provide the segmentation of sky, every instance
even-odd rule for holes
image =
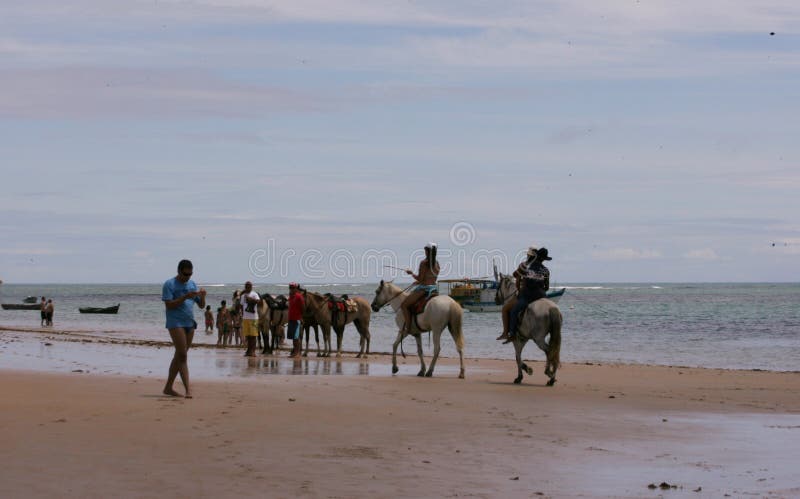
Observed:
[[[552,277],[556,282],[797,282],[800,278],[800,8],[795,0],[730,1],[568,0],[561,1],[157,0],[40,0],[29,2],[0,0],[0,278],[7,283],[156,283],[173,276],[179,259],[192,259],[197,282],[371,282],[399,275],[395,269],[417,265],[425,243],[437,242],[444,277],[487,276],[493,263],[509,272],[529,246],[548,247]]]

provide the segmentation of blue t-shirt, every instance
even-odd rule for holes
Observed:
[[[166,308],[166,328],[175,328],[179,327],[192,328],[195,324],[193,312],[193,307],[194,303],[200,303],[200,296],[187,300],[174,309]],[[194,281],[190,280],[185,283],[180,282],[175,276],[165,282],[162,288],[162,301],[174,300],[181,297],[192,291],[196,292],[198,289]]]

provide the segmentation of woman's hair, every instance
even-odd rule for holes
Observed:
[[[430,248],[429,253],[429,266],[431,271],[435,273],[435,269],[437,262],[436,258],[437,254],[437,246],[434,245]]]

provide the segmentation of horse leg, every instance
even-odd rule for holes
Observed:
[[[310,328],[308,326],[304,326],[303,329],[303,335],[305,336],[305,340],[306,346],[304,354],[303,352],[303,357],[307,357],[308,356],[309,346]],[[301,348],[302,346],[302,335],[301,337]]]
[[[464,379],[465,377],[465,368],[464,364],[463,347],[457,343],[457,351],[459,355],[460,369],[459,375],[459,379]]]
[[[426,375],[426,368],[423,355],[423,350],[422,346],[421,333],[415,335],[415,338],[417,346],[417,351],[420,361],[420,366],[421,364],[420,370],[417,375],[418,376],[422,377]]]
[[[434,371],[435,365],[439,355],[441,346],[440,344],[442,329],[437,330],[439,331],[433,331],[432,334],[433,334],[434,350],[432,360],[425,377],[432,377]]]
[[[330,357],[330,325],[325,325],[321,325],[323,342],[322,357]]]
[[[518,339],[514,341],[515,353],[515,357],[518,369],[518,376],[514,379],[514,384],[520,384],[523,378],[523,366],[527,369],[527,368],[522,361],[521,354],[524,344],[523,342]]]
[[[321,355],[319,337],[319,326],[315,324],[314,328],[315,334],[315,341],[317,349],[317,357],[320,357]]]
[[[354,320],[354,325],[355,325],[360,336],[360,351],[356,358],[362,358],[366,359],[369,352],[369,331],[360,320]]]
[[[392,355],[392,374],[396,374],[399,370],[397,365],[396,356],[397,349],[401,342],[403,337],[403,334],[400,330],[393,344]]]
[[[263,339],[263,347],[262,354],[271,354],[272,352],[270,347],[269,336],[269,327],[262,327],[260,332]]]
[[[333,327],[337,337],[337,352],[336,357],[338,358],[342,356],[342,348],[344,328],[344,325],[338,327]]]

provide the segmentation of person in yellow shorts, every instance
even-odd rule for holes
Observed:
[[[261,297],[252,288],[252,282],[247,281],[243,292],[240,297],[242,313],[242,335],[245,339],[247,348],[245,356],[250,357],[254,357],[259,333],[257,324],[258,320],[258,312],[257,307]]]

